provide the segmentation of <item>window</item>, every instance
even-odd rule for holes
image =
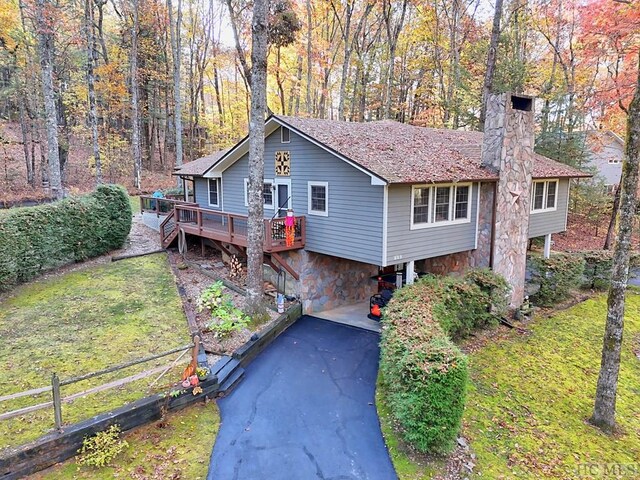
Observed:
[[[435,187],[435,198],[434,215],[433,217],[435,222],[441,222],[450,220],[450,199],[451,187]]]
[[[468,215],[469,205],[469,186],[461,186],[456,188],[455,200],[454,211],[454,220],[466,219]]]
[[[311,215],[328,216],[328,182],[308,182],[308,213]]]
[[[219,189],[220,183],[220,178],[214,178],[212,179],[208,179],[208,194],[209,206],[213,206],[218,207],[219,205],[220,187]]]
[[[273,184],[273,180],[264,180],[263,189],[263,195],[264,207],[270,209],[274,208],[274,194],[273,192],[274,188]],[[244,181],[245,190],[244,194],[245,202],[245,206],[248,206],[248,178],[245,178]]]
[[[549,180],[547,181],[534,181],[532,191],[531,212],[535,213],[543,211],[551,211],[556,209],[557,198],[558,180]]]
[[[428,223],[429,215],[429,205],[430,187],[424,187],[422,188],[414,188],[413,193],[413,223]]]
[[[281,143],[290,143],[290,129],[286,127],[282,126],[281,129]]]
[[[609,157],[608,159],[608,163],[611,164],[619,164],[620,162],[620,158],[613,157]]]
[[[411,228],[423,228],[438,225],[470,222],[470,192],[471,186],[467,184],[451,185],[423,186],[412,186],[412,207]]]

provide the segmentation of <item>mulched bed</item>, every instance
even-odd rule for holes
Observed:
[[[280,316],[275,310],[267,309],[269,320],[258,324],[252,323],[249,328],[245,328],[223,339],[217,338],[214,333],[207,330],[207,325],[212,319],[208,312],[198,312],[196,305],[197,299],[203,291],[218,279],[222,279],[235,285],[240,289],[244,289],[244,283],[236,278],[230,278],[228,265],[223,262],[220,254],[214,250],[207,248],[204,257],[200,255],[200,246],[186,252],[184,256],[175,251],[169,251],[169,260],[171,264],[179,286],[187,315],[194,323],[195,328],[199,331],[205,350],[216,355],[230,355],[236,349],[249,340],[254,333],[261,330],[275,321]],[[231,298],[233,305],[241,309],[244,305],[244,295],[226,287],[223,292]],[[274,298],[265,294],[265,302],[273,304]]]

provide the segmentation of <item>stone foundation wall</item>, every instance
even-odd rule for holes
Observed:
[[[301,250],[297,251],[284,252],[280,255],[287,261],[300,276],[299,282],[287,274],[287,293],[300,296],[304,313],[308,314],[349,304],[366,301],[377,291],[377,281],[370,279],[378,273],[377,266],[316,253]],[[275,286],[275,273],[270,269],[269,277],[273,276]]]

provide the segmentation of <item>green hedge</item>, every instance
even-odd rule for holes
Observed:
[[[552,306],[558,302],[568,298],[571,291],[576,289],[583,284],[583,276],[585,269],[585,259],[581,254],[557,253],[546,259],[541,256],[533,255],[529,257],[529,268],[532,276],[531,282],[540,284],[540,290],[532,296],[532,300],[536,305],[545,306]]]
[[[398,290],[384,310],[380,366],[382,394],[390,409],[404,439],[420,452],[445,453],[454,447],[464,408],[468,372],[466,357],[450,339],[449,335],[465,336],[473,329],[493,323],[507,305],[508,287],[503,279],[488,271],[473,271],[461,278],[427,276],[413,285]]]
[[[0,252],[0,290],[5,290],[18,283],[27,281],[41,273],[68,263],[86,260],[122,246],[130,231],[132,218],[131,208],[126,190],[122,187],[111,185],[104,185],[97,188],[95,192],[81,197],[67,199],[50,204],[9,211],[0,217],[0,237],[2,241],[2,248]]]

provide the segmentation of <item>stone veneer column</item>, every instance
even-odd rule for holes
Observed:
[[[512,288],[511,307],[518,307],[522,304],[524,296],[525,275],[532,178],[534,138],[533,98],[504,93],[489,95],[487,102],[487,115],[482,152],[482,164],[497,170],[499,178],[496,186],[495,217],[493,240],[493,270],[504,276]]]

